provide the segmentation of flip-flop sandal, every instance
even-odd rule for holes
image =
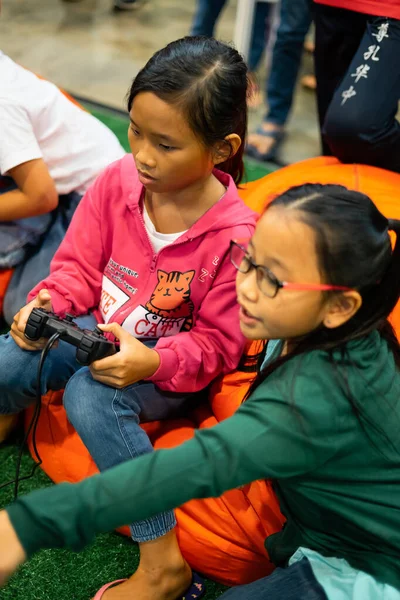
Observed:
[[[276,157],[282,142],[285,136],[285,132],[282,130],[277,130],[265,131],[261,126],[256,130],[256,134],[273,139],[275,142],[272,147],[269,151],[265,153],[261,153],[256,147],[250,144],[247,144],[245,150],[245,154],[259,161],[264,162],[274,161]]]
[[[126,579],[119,579],[106,584],[100,588],[94,597],[93,600],[101,600],[101,597],[102,599],[104,593],[110,588],[116,585],[124,582],[128,580]]]
[[[191,584],[184,594],[176,600],[192,600],[201,598],[205,592],[205,582],[197,573],[193,572],[192,576],[192,580]],[[101,599],[106,591],[113,586],[121,583],[127,581],[127,579],[119,579],[104,585],[103,587],[99,589],[95,596],[93,600],[101,600]]]
[[[184,600],[199,599],[205,594],[206,588],[204,580],[196,572],[192,572],[192,581],[189,587],[186,591],[183,596],[177,600]]]

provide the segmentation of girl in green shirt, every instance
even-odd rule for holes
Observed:
[[[3,582],[25,560],[41,548],[64,547],[79,550],[98,533],[174,508],[193,498],[217,496],[228,490],[261,478],[271,478],[287,521],[282,531],[267,538],[266,545],[271,561],[278,567],[270,577],[227,591],[223,600],[295,600],[383,598],[400,600],[400,345],[387,319],[400,297],[400,222],[386,219],[367,196],[336,185],[307,185],[291,189],[274,200],[261,218],[252,239],[232,241],[230,258],[238,270],[237,289],[242,332],[249,338],[270,340],[259,360],[260,371],[245,401],[235,415],[213,428],[198,431],[193,439],[178,447],[149,454],[76,484],[63,484],[32,493],[0,513],[0,577]],[[118,598],[113,588],[105,592],[104,599]],[[396,232],[396,242],[392,250],[389,231]]]

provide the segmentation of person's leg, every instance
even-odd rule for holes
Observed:
[[[271,70],[267,86],[267,95],[269,108],[265,120],[271,123],[284,126],[286,122],[292,105],[294,92],[303,53],[304,41],[312,21],[312,0],[282,0],[280,17],[281,19],[273,52]]]
[[[15,421],[12,417],[36,401],[36,389],[38,367],[41,355],[40,351],[31,352],[20,349],[15,343],[9,334],[0,336],[0,440],[5,440]],[[64,342],[59,342],[58,347],[51,349],[44,363],[42,373],[42,386],[41,393],[45,394],[49,390],[58,390],[63,388],[68,380],[82,366],[75,360],[76,348]],[[93,328],[97,322],[91,315],[77,319],[78,323],[81,327]]]
[[[327,600],[327,597],[322,587],[317,581],[307,558],[303,559],[284,569],[278,568],[270,575],[266,577],[249,584],[235,587],[230,589],[221,596],[221,600]]]
[[[51,214],[45,214],[32,217],[6,222],[0,222],[0,269],[9,269],[14,268],[25,260],[30,247],[37,245],[40,241],[41,237],[49,227],[51,222]],[[12,178],[0,175],[0,195],[16,190],[17,186]]]
[[[267,2],[257,2],[255,7],[254,18],[252,33],[250,50],[248,63],[249,71],[254,72],[258,66],[267,43],[271,27],[271,15],[273,11],[274,5]]]
[[[321,132],[327,111],[336,90],[347,71],[363,37],[368,16],[348,10],[331,7],[315,3],[314,13],[315,27],[315,49],[314,53],[315,71],[317,82],[317,101],[319,122]],[[322,141],[323,153],[327,155],[331,154],[328,145]]]
[[[325,117],[323,128],[323,136],[334,156],[347,163],[357,162],[400,172],[400,125],[396,118],[400,93],[400,21],[382,18],[373,18],[368,21],[363,38],[343,79],[335,92]]]
[[[228,0],[198,0],[197,7],[192,26],[190,35],[200,35],[209,37],[213,37],[215,25],[218,18],[227,1]]]
[[[69,224],[76,208],[81,198],[79,194],[73,192],[70,194],[60,197],[60,203],[56,213],[53,218],[53,222],[48,230],[44,235],[40,244],[34,248],[26,260],[16,268],[14,272],[4,298],[3,313],[6,324],[11,325],[14,316],[26,302],[27,295],[36,284],[47,277],[49,273],[51,260],[63,240]]]
[[[266,47],[271,28],[271,15],[275,6],[267,2],[257,2],[256,4],[248,64],[249,70],[249,81],[248,106],[252,108],[258,107],[262,101],[262,96],[257,78],[256,71]]]
[[[165,419],[181,411],[186,404],[193,401],[188,396],[163,393],[150,382],[142,382],[119,390],[96,382],[91,376],[89,370],[85,368],[76,373],[67,384],[64,395],[64,405],[69,419],[89,451],[100,471],[136,457],[154,451],[146,432],[139,426],[139,421],[151,421]],[[108,600],[127,597],[138,597],[168,599],[174,600],[186,590],[191,580],[191,571],[181,555],[174,531],[175,521],[174,513],[170,511],[131,525],[132,538],[140,544],[140,566],[130,580],[107,591],[103,599]]]
[[[305,38],[312,21],[312,0],[281,0],[280,22],[273,51],[271,68],[267,86],[267,98],[269,109],[258,132],[249,136],[247,154],[263,160],[270,160],[274,158],[279,143],[282,139],[284,128],[292,105],[295,86],[299,71]]]

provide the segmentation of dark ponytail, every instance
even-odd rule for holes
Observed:
[[[400,290],[400,220],[388,219],[388,230],[394,233],[396,237],[392,253],[391,260],[381,283],[382,288],[386,290],[389,297],[388,304],[396,306],[399,298]],[[400,354],[399,341],[391,324],[386,318],[380,329],[380,333],[387,341],[395,357],[396,362],[400,369]]]
[[[151,92],[164,101],[181,107],[192,130],[207,148],[213,148],[217,142],[221,142],[230,134],[235,133],[240,136],[242,143],[235,155],[231,146],[229,158],[217,167],[230,174],[237,185],[242,180],[244,171],[243,158],[247,127],[247,67],[240,54],[232,47],[215,39],[195,36],[181,39],[173,42],[154,54],[142,70],[136,76],[128,93],[127,102],[129,112],[135,96],[142,92]]]
[[[396,237],[394,244],[391,260],[388,267],[381,284],[387,290],[391,297],[390,302],[395,305],[398,299],[398,295],[400,288],[400,220],[388,219],[388,230],[393,232]]]

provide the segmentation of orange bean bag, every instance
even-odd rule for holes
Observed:
[[[4,300],[6,291],[11,279],[13,273],[13,269],[9,269],[5,270],[0,270],[0,315],[2,315],[3,307]]]
[[[264,545],[264,538],[280,529],[284,521],[269,481],[252,482],[244,488],[227,492],[217,499],[194,500],[177,509],[178,535],[183,554],[193,567],[219,582],[229,585],[242,584],[266,575],[272,570]],[[291,186],[306,183],[337,183],[367,193],[385,215],[400,219],[400,202],[396,199],[400,185],[400,175],[375,168],[357,165],[343,165],[333,158],[316,158],[290,166],[260,180],[246,185],[240,192],[245,202],[260,213],[271,199]],[[78,436],[67,420],[62,404],[62,393],[50,392],[43,400],[43,407],[37,431],[37,443],[45,472],[55,481],[77,481],[96,472],[96,468]],[[193,436],[194,429],[212,426],[231,415],[241,403],[252,376],[242,372],[235,372],[222,378],[213,385],[209,400],[209,405],[198,408],[189,418],[144,425],[156,449],[176,445]],[[400,333],[400,311],[398,305],[392,319]]]

